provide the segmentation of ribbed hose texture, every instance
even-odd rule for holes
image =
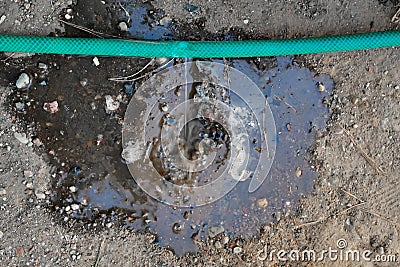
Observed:
[[[223,41],[145,41],[114,39],[76,38],[33,36],[0,35],[0,51],[7,52],[19,52],[32,53],[55,54],[87,55],[108,56],[150,57],[185,58],[233,58],[279,56],[290,55],[311,54],[360,50],[382,48],[400,46],[400,31],[387,31],[383,32],[378,32],[346,35],[311,38],[272,40]]]

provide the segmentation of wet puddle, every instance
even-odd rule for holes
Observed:
[[[250,179],[238,182],[229,192],[217,200],[203,206],[176,207],[157,201],[142,191],[130,174],[125,157],[120,156],[123,150],[122,127],[126,110],[130,101],[135,101],[135,95],[143,93],[140,86],[144,80],[124,84],[111,82],[106,79],[111,75],[127,75],[136,72],[139,65],[144,66],[148,60],[108,58],[99,58],[101,66],[95,67],[90,57],[34,56],[31,63],[23,71],[34,75],[31,87],[27,90],[15,90],[11,101],[16,115],[35,128],[33,140],[47,155],[51,163],[56,167],[52,185],[54,209],[65,221],[79,219],[91,224],[109,227],[120,225],[139,230],[149,230],[157,235],[159,244],[173,249],[178,255],[198,249],[194,240],[203,240],[224,231],[232,239],[225,242],[224,247],[234,242],[234,238],[246,238],[258,233],[261,227],[294,209],[300,198],[311,191],[316,174],[309,151],[319,129],[323,129],[331,114],[327,106],[329,96],[333,89],[333,81],[329,76],[313,73],[309,69],[296,66],[290,57],[252,59],[216,60],[211,62],[227,65],[243,73],[252,80],[266,99],[273,116],[276,129],[273,141],[276,146],[274,159],[267,177],[256,191],[249,193]],[[198,116],[183,129],[194,133],[185,148],[187,157],[198,156],[199,149],[214,151],[220,159],[229,152],[232,139],[220,124]],[[125,5],[131,16],[132,23],[129,31],[132,36],[139,39],[168,39],[172,36],[167,24],[159,25],[162,15],[149,12],[149,7],[138,5]],[[223,95],[217,87],[201,89],[202,83],[189,82],[178,95],[175,89],[161,97],[152,111],[155,123],[170,123],[165,111],[173,108],[172,103],[180,102],[217,91],[222,101]],[[207,184],[224,164],[222,159],[197,177],[198,182]],[[160,165],[156,172],[178,185],[183,178],[171,168]],[[44,109],[44,103],[57,101],[58,109],[54,114]],[[250,158],[263,138],[256,135],[252,140]],[[240,107],[240,99],[233,96],[226,101]],[[22,70],[16,68],[9,74],[16,80]],[[158,129],[149,133],[147,141],[151,142],[158,133]],[[167,67],[185,62],[177,59]],[[158,164],[153,157],[152,164]],[[139,177],[144,181],[148,177]]]

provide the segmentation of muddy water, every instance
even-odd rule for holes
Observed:
[[[330,114],[325,102],[333,87],[333,81],[327,76],[314,73],[307,69],[293,65],[291,58],[277,58],[274,67],[262,70],[257,61],[236,60],[230,61],[230,65],[248,75],[258,86],[266,96],[275,119],[277,131],[277,146],[275,158],[270,173],[260,188],[253,193],[248,193],[249,181],[241,182],[228,194],[221,199],[211,204],[196,208],[175,208],[156,201],[142,192],[134,182],[121,155],[121,125],[125,109],[131,97],[120,84],[113,86],[96,77],[106,77],[111,70],[116,71],[130,65],[129,61],[124,65],[121,60],[106,58],[100,60],[104,67],[99,69],[93,66],[90,58],[72,58],[50,57],[46,58],[34,58],[33,62],[44,62],[49,65],[53,64],[45,75],[47,86],[40,85],[40,74],[27,92],[15,92],[14,102],[32,103],[17,113],[28,123],[35,122],[36,134],[44,145],[43,149],[57,168],[53,186],[55,210],[67,218],[77,218],[92,221],[105,225],[110,222],[137,229],[148,229],[158,235],[159,245],[169,246],[179,254],[198,249],[191,238],[206,239],[209,227],[222,225],[227,233],[239,237],[247,237],[257,233],[262,225],[277,219],[280,215],[292,209],[301,196],[310,192],[316,174],[309,163],[310,157],[307,152],[315,138],[317,130],[323,128]],[[105,111],[105,95],[120,96],[120,109],[110,114]],[[58,100],[61,110],[53,115],[43,110],[43,102]],[[260,207],[256,201],[265,197],[268,202],[268,207]],[[72,211],[69,207],[74,203],[80,204],[80,210]],[[33,63],[29,72],[40,72]],[[325,92],[320,92],[318,83],[324,84]],[[70,186],[78,187],[76,192],[71,192]],[[82,86],[81,81],[86,81],[88,85]]]

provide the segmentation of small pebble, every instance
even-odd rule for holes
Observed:
[[[72,204],[70,205],[72,210],[74,211],[79,210],[80,206],[77,204]]]
[[[224,232],[225,230],[223,226],[212,226],[208,228],[208,234],[210,238],[212,238]]]
[[[20,143],[24,144],[28,144],[30,141],[30,140],[25,133],[22,133],[14,132],[14,136]]]
[[[257,205],[262,208],[266,208],[268,205],[268,200],[266,198],[262,198],[257,200]]]
[[[19,102],[15,103],[15,105],[16,109],[20,111],[24,109],[25,105],[23,102]]]
[[[99,66],[100,64],[99,59],[96,57],[94,57],[93,60],[93,62],[95,66]]]
[[[317,85],[319,93],[320,92],[325,92],[326,90],[326,88],[322,82],[318,82]]]
[[[35,191],[35,195],[37,198],[38,199],[45,199],[45,197],[46,197],[44,193],[37,191]]]
[[[78,189],[74,186],[72,186],[69,188],[70,192],[75,193],[77,190]]]
[[[215,247],[218,249],[221,249],[222,247],[222,245],[220,241],[216,241],[215,243]]]
[[[72,16],[69,14],[65,14],[65,16],[64,16],[66,20],[68,20],[72,19]]]
[[[237,254],[241,253],[242,252],[242,248],[240,247],[235,247],[233,250],[234,253]]]
[[[38,66],[39,69],[46,70],[48,69],[48,66],[44,63],[39,63]]]
[[[28,89],[28,88],[31,84],[31,80],[30,76],[26,73],[21,73],[16,83],[16,87],[19,89]]]
[[[179,223],[175,223],[172,228],[173,232],[176,234],[177,234],[182,231],[182,227]]]
[[[113,96],[107,95],[105,97],[106,102],[106,106],[105,109],[107,113],[109,113],[115,111],[119,108],[120,104],[119,101],[113,99],[115,98],[111,97]]]
[[[4,235],[4,234],[1,230],[0,232],[0,239],[2,239]]]
[[[197,12],[199,9],[200,8],[194,5],[188,4],[186,4],[185,9],[187,11],[193,13],[193,12]]]
[[[169,108],[167,103],[161,103],[160,106],[161,111],[166,112],[167,112]]]
[[[172,22],[172,19],[170,17],[166,16],[162,18],[159,22],[161,26],[164,26]]]
[[[24,173],[24,178],[26,179],[32,177],[33,177],[33,172],[29,170],[24,170],[23,175]]]
[[[59,105],[57,101],[55,101],[48,103],[44,103],[43,108],[46,111],[52,114],[53,114],[59,111]]]
[[[296,176],[299,177],[302,175],[302,171],[300,167],[297,167],[296,170]]]
[[[2,15],[0,18],[0,24],[2,24],[6,19],[6,15]]]
[[[250,22],[248,21],[250,20],[247,19],[243,20],[244,25],[245,24],[248,24]]]
[[[118,26],[118,28],[119,30],[124,32],[128,31],[128,26],[126,22],[120,22]]]
[[[6,195],[7,193],[6,189],[2,188],[1,190],[0,188],[0,196]]]
[[[84,79],[81,80],[80,83],[82,87],[85,87],[87,85],[88,81],[85,77]]]

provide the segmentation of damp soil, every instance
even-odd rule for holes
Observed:
[[[1,78],[9,81],[11,87],[22,71],[32,75],[33,82],[28,90],[15,90],[9,100],[15,115],[22,120],[37,138],[35,144],[39,153],[45,153],[49,161],[54,167],[52,187],[52,207],[60,221],[77,220],[85,224],[107,227],[111,225],[120,225],[137,230],[147,230],[157,235],[157,243],[172,248],[178,255],[199,250],[195,242],[214,235],[215,229],[222,226],[228,236],[245,240],[257,234],[269,222],[279,221],[280,217],[295,211],[297,202],[311,191],[319,164],[310,157],[314,142],[330,117],[329,100],[334,84],[329,76],[313,72],[287,57],[271,58],[217,60],[241,71],[252,79],[264,94],[273,113],[277,130],[277,146],[275,159],[268,177],[255,193],[248,193],[249,181],[241,182],[228,194],[221,199],[209,205],[195,208],[177,208],[160,203],[148,196],[137,186],[121,156],[122,148],[121,129],[126,108],[133,95],[143,81],[120,83],[109,81],[110,75],[125,76],[134,73],[147,63],[150,59],[99,57],[100,65],[95,67],[92,57],[38,55],[25,60],[23,69],[17,62],[1,69]],[[84,3],[79,0],[74,22],[90,27],[84,20],[91,21],[93,16],[99,22],[97,30],[138,39],[162,40],[178,38],[183,33],[193,39],[241,39],[243,34],[239,31],[222,32],[216,35],[201,31],[201,21],[190,26],[167,24],[162,26],[157,23],[164,15],[161,11],[155,10],[150,3],[122,3],[132,16],[128,33],[121,34],[113,25],[126,18],[117,1],[105,9],[95,6],[88,8],[78,7]],[[107,95],[119,102],[119,108],[112,112],[105,110]],[[59,111],[52,114],[43,109],[44,103],[58,101]],[[85,36],[87,35],[68,26],[66,36]],[[157,68],[156,64],[145,69],[147,73]],[[39,63],[44,63],[47,69],[39,68]],[[73,210],[74,204],[78,204],[80,208]],[[25,106],[17,110],[21,102]],[[181,62],[176,60],[169,65]],[[100,9],[104,13],[95,13]]]
[[[253,193],[248,192],[249,181],[241,182],[228,194],[217,202],[198,208],[176,208],[157,202],[140,190],[131,176],[122,157],[121,128],[125,110],[130,100],[132,91],[126,90],[127,85],[108,81],[109,73],[132,73],[136,71],[138,59],[100,58],[101,66],[95,67],[90,57],[52,56],[34,56],[26,63],[24,71],[34,75],[32,86],[26,91],[15,90],[10,100],[16,115],[31,126],[40,144],[38,150],[47,154],[50,162],[55,168],[52,189],[53,208],[62,220],[79,220],[104,226],[110,223],[138,230],[148,230],[157,234],[159,245],[171,247],[177,254],[198,250],[194,240],[205,240],[215,226],[222,226],[229,235],[244,238],[252,237],[267,223],[279,219],[282,214],[290,213],[298,200],[312,189],[318,163],[312,162],[309,153],[319,129],[323,128],[330,115],[327,101],[333,86],[332,80],[326,75],[320,75],[309,70],[295,65],[291,58],[243,60],[230,60],[229,64],[249,76],[258,86],[266,96],[274,116],[277,129],[277,146],[275,159],[270,172],[260,189]],[[116,112],[106,112],[105,95],[110,95],[121,102]],[[43,109],[44,103],[58,101],[59,111],[52,114]],[[7,76],[11,82],[19,76],[21,68],[8,68]],[[46,71],[37,67],[39,62],[49,66]],[[16,103],[24,103],[25,107],[21,110],[16,110]],[[258,200],[266,198],[268,205],[259,205]],[[80,209],[73,211],[70,207],[77,203]],[[319,87],[323,83],[325,91],[320,92]],[[140,80],[134,86],[140,90]],[[138,61],[143,66],[147,60]]]

